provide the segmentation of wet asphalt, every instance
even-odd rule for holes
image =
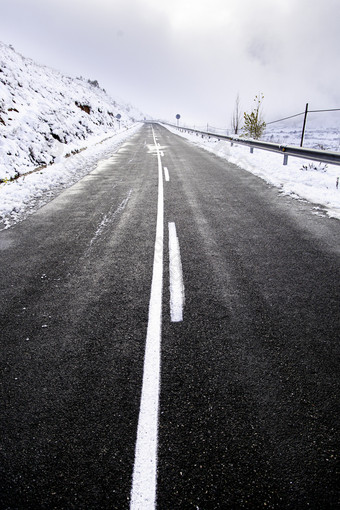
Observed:
[[[314,509],[339,508],[339,440],[340,222],[314,213],[313,204],[281,196],[277,190],[255,176],[191,144],[156,124],[154,128],[162,154],[162,164],[169,169],[170,181],[164,183],[164,260],[161,376],[158,451],[157,508],[162,510],[191,509],[198,510],[247,508]],[[129,505],[141,388],[156,228],[158,177],[151,125],[145,125],[106,162],[25,220],[0,233],[0,335],[1,339],[0,504],[3,509],[128,509]],[[170,322],[167,222],[175,222],[180,248],[185,290],[184,322]]]

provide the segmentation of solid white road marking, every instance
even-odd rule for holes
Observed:
[[[135,459],[132,483],[130,510],[154,510],[156,506],[157,464],[158,422],[159,406],[161,347],[162,297],[163,275],[163,250],[164,228],[164,200],[162,166],[160,156],[153,129],[152,128],[158,163],[158,201],[156,234],[151,291],[144,363],[143,381],[135,453]]]
[[[164,173],[165,179],[168,183],[170,179],[170,178],[168,169],[166,168],[168,167],[164,167]]]
[[[169,258],[170,280],[170,313],[172,322],[179,322],[183,320],[183,311],[185,299],[185,293],[184,288],[182,267],[179,243],[177,235],[175,223],[171,222],[168,224],[169,230]]]

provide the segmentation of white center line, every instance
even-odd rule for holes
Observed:
[[[164,167],[164,173],[165,179],[168,183],[170,179],[170,178],[168,169],[166,168],[168,167]]]
[[[170,280],[170,313],[172,322],[179,322],[183,320],[183,312],[185,297],[183,278],[182,267],[178,237],[177,236],[175,223],[171,222],[168,224],[169,230],[169,258]]]
[[[130,510],[154,510],[156,506],[157,464],[158,422],[159,406],[161,347],[162,303],[163,269],[164,210],[164,200],[162,167],[159,150],[155,137],[154,131],[152,128],[158,163],[158,201],[156,235],[154,254],[153,270],[146,341],[142,391],[135,452],[135,459],[132,483]]]

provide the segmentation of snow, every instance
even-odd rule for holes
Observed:
[[[283,154],[273,153],[258,149],[251,153],[249,147],[235,143],[231,146],[230,142],[220,141],[216,138],[201,137],[193,133],[180,131],[173,127],[165,126],[170,130],[195,144],[262,178],[268,183],[279,188],[280,193],[311,202],[314,206],[313,210],[314,214],[323,214],[323,210],[329,217],[340,219],[340,187],[335,186],[340,175],[340,166],[314,162],[290,156],[287,165],[283,165]],[[335,151],[339,150],[339,128],[320,129],[320,127],[311,127],[305,139],[304,147],[321,148]],[[275,128],[267,128],[266,135],[262,138],[267,141],[289,145],[299,145],[301,133],[295,127]]]
[[[71,185],[96,167],[98,160],[108,158],[129,137],[142,125],[135,121],[144,118],[143,114],[129,104],[114,100],[94,81],[67,77],[52,69],[38,64],[16,53],[14,49],[0,42],[0,229],[5,228],[22,219],[55,196],[62,189]],[[121,114],[121,120],[117,119],[117,114]]]
[[[95,80],[74,79],[63,75],[59,72],[45,66],[39,65],[15,52],[12,48],[0,42],[0,180],[9,179],[19,173],[21,175],[41,166],[49,165],[63,155],[71,154],[88,146],[88,138],[98,136],[103,139],[105,134],[110,135],[133,124],[137,120],[143,118],[143,114],[130,105],[119,103],[108,96]],[[117,119],[117,114],[121,114],[121,120]]]
[[[141,127],[143,123],[135,123],[132,127],[114,135],[110,138],[100,142],[96,139],[87,140],[93,144],[85,150],[48,167],[32,173],[24,175],[13,181],[0,185],[0,230],[8,228],[15,223],[22,220],[46,203],[51,200],[63,189],[70,186],[97,167],[98,162],[103,163],[103,160],[109,160],[113,153],[120,147],[122,143]]]
[[[131,189],[130,189],[127,195],[118,207],[116,210],[112,206],[107,214],[105,214],[98,227],[93,237],[90,242],[90,247],[92,246],[95,241],[99,238],[104,230],[107,226],[109,224],[113,222],[117,215],[121,214],[124,210],[131,196],[133,190]]]
[[[0,42],[0,230],[6,228],[23,219],[49,201],[63,189],[71,185],[96,168],[98,162],[109,159],[122,143],[143,125],[135,121],[144,117],[142,113],[128,104],[114,100],[94,81],[66,77],[59,72],[37,64],[15,52],[12,48]],[[193,143],[260,177],[279,189],[280,193],[311,202],[314,214],[326,214],[331,217],[340,219],[340,189],[335,186],[340,175],[340,166],[314,164],[309,161],[289,156],[287,165],[283,166],[283,155],[255,149],[252,155],[248,147],[211,138],[202,138],[194,134],[185,133],[166,126],[170,130],[185,137]],[[340,141],[339,128],[324,127],[315,120],[305,133],[304,146],[335,151],[339,151]],[[301,132],[298,126],[286,124],[267,128],[264,140],[291,145],[299,145]],[[119,122],[116,117],[119,112],[122,117]]]

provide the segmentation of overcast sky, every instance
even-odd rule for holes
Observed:
[[[340,108],[340,29],[340,0],[46,0],[0,0],[0,41],[13,45],[16,51],[41,63],[57,69],[68,75],[95,79],[115,98],[122,98],[154,117],[174,120],[177,113],[189,124],[229,127],[236,97],[239,93],[242,110],[249,110],[257,93],[264,93],[264,115],[267,122],[303,111],[307,101],[311,109]]]

